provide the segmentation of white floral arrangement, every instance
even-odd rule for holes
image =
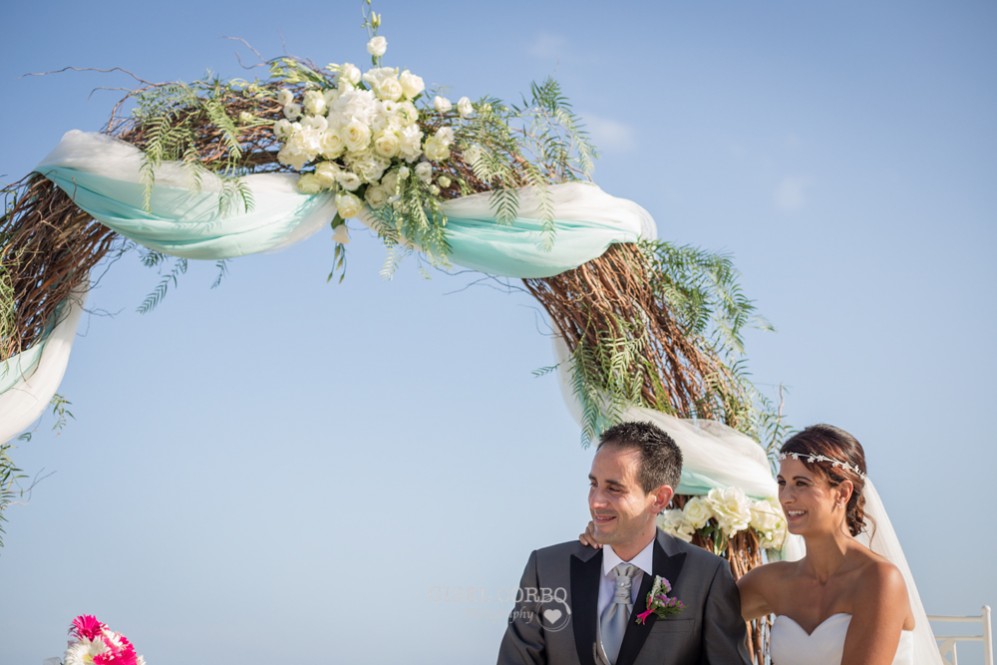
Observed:
[[[352,63],[330,64],[325,69],[333,74],[334,87],[325,87],[322,81],[306,81],[299,98],[290,88],[281,89],[276,96],[285,116],[274,124],[274,134],[282,143],[277,156],[280,163],[302,172],[297,185],[302,192],[312,194],[327,190],[334,194],[338,215],[342,220],[358,217],[367,206],[374,211],[398,201],[400,185],[411,176],[417,179],[434,195],[451,185],[451,178],[444,173],[435,173],[434,165],[448,161],[455,138],[454,128],[444,122],[455,106],[449,99],[435,95],[431,107],[417,108],[416,102],[422,100],[425,89],[424,79],[408,70],[379,66],[388,45],[384,36],[374,36],[368,41],[367,50],[375,66],[365,72]],[[475,112],[474,105],[466,96],[456,103],[456,115],[466,119]],[[339,243],[349,238],[335,223]],[[284,77],[296,83],[300,80],[283,72]],[[437,118],[428,121],[425,114],[436,114]],[[379,24],[379,18],[375,13],[372,23]],[[424,131],[428,125],[433,127],[431,133]]]
[[[691,498],[682,509],[665,510],[658,518],[658,525],[662,530],[688,542],[697,534],[711,539],[714,543],[714,549],[719,553],[726,550],[727,541],[738,533],[750,529],[757,534],[760,547],[767,550],[780,550],[784,544],[787,532],[786,521],[780,505],[774,499],[752,500],[738,487],[714,488],[708,494]]]
[[[475,102],[461,96],[456,102],[427,90],[423,78],[407,69],[381,66],[389,41],[379,34],[381,15],[366,9],[367,49],[372,66],[365,71],[351,62],[320,67],[288,56],[270,61],[271,80],[263,93],[267,103],[256,124],[269,130],[262,164],[274,158],[280,167],[298,172],[297,187],[303,194],[332,194],[337,210],[331,225],[336,248],[334,272],[341,271],[348,234],[346,219],[357,218],[372,229],[389,249],[389,265],[396,245],[406,251],[417,250],[434,264],[447,266],[449,251],[443,202],[487,191],[494,220],[500,224],[512,223],[517,218],[519,190],[533,187],[548,204],[547,185],[589,179],[595,154],[581,123],[554,80],[531,84],[531,95],[518,106],[487,96]],[[556,232],[552,205],[544,205],[540,220],[543,246],[550,248]]]

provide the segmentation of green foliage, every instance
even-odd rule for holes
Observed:
[[[143,265],[150,268],[154,267],[158,268],[161,278],[156,287],[144,298],[143,303],[136,309],[140,313],[145,314],[150,312],[158,306],[165,297],[171,285],[177,288],[179,275],[186,273],[188,266],[188,259],[180,257],[171,257],[163,253],[153,250],[144,250],[141,259]],[[172,260],[173,266],[164,274],[163,270]],[[223,271],[216,280],[215,284],[219,284]]]
[[[145,190],[144,206],[149,210],[156,166],[168,161],[180,161],[189,169],[196,184],[200,186],[203,176],[209,169],[222,179],[223,186],[219,204],[219,214],[223,215],[232,209],[233,201],[239,201],[245,210],[252,210],[253,202],[249,191],[238,178],[243,152],[239,127],[229,113],[229,100],[249,95],[259,95],[258,87],[240,80],[224,81],[216,77],[189,84],[178,82],[153,87],[136,94],[132,120],[143,133],[144,141],[141,175]],[[207,162],[201,158],[201,151],[205,146],[205,127],[213,128],[218,133],[218,140],[225,148],[225,159]]]
[[[0,442],[0,549],[4,545],[3,537],[4,533],[3,523],[7,521],[6,510],[18,500],[23,498],[31,489],[30,485],[27,489],[21,487],[20,482],[28,477],[13,462],[10,453],[14,448],[13,442]],[[69,418],[75,418],[68,408],[72,403],[63,396],[57,393],[50,400],[51,412],[55,419],[52,429],[59,433],[64,428]],[[32,432],[25,432],[16,439],[25,442],[31,440]]]
[[[612,317],[610,321],[601,322],[595,335],[596,343],[590,343],[584,340],[577,345],[571,357],[571,371],[573,391],[583,410],[583,442],[587,443],[597,438],[598,434],[611,424],[621,420],[624,409],[631,405],[642,404],[641,394],[645,372],[637,371],[645,362],[643,352],[648,339],[647,326],[641,321],[626,321],[619,317]]]
[[[657,296],[671,308],[684,332],[690,335],[706,337],[722,357],[734,362],[744,351],[742,332],[748,324],[771,331],[771,326],[757,315],[753,303],[744,294],[738,280],[739,275],[730,257],[689,246],[679,246],[663,241],[644,241],[640,244],[650,262],[652,286]]]
[[[5,533],[3,525],[7,520],[6,511],[15,500],[21,496],[18,486],[19,481],[26,478],[21,469],[16,466],[10,456],[10,451],[14,448],[11,442],[0,443],[0,547],[4,545],[3,537]]]
[[[493,98],[482,98],[476,105],[477,113],[463,120],[456,128],[457,143],[461,157],[470,167],[474,177],[489,188],[491,208],[499,223],[511,223],[518,215],[518,187],[531,187],[538,197],[541,215],[543,249],[550,251],[556,236],[553,201],[548,185],[589,178],[596,154],[581,121],[573,112],[569,102],[554,79],[548,79],[541,84],[532,83],[530,97],[517,106],[508,106]],[[474,190],[462,182],[462,191],[469,194]]]
[[[522,120],[522,142],[528,161],[547,170],[552,181],[561,182],[588,179],[591,175],[597,155],[580,118],[574,114],[570,102],[554,79],[548,78],[542,84],[531,83],[531,100],[524,99],[522,107],[514,107],[514,111]]]

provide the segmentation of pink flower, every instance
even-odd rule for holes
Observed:
[[[91,615],[80,615],[73,620],[70,630],[70,633],[78,638],[85,638],[92,641],[99,635],[101,635],[106,626],[97,620],[95,616]]]
[[[94,665],[138,665],[139,660],[134,647],[127,638],[111,630],[92,615],[79,615],[72,623],[69,633],[79,640],[85,651],[89,653]]]

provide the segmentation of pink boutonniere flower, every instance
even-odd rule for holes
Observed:
[[[676,597],[670,597],[666,594],[671,593],[671,584],[667,579],[660,576],[655,576],[655,580],[651,590],[647,595],[647,609],[636,616],[636,623],[643,625],[648,617],[653,614],[662,619],[679,614],[685,607],[684,603]]]

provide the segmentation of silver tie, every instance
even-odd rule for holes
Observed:
[[[600,619],[600,624],[602,647],[611,665],[616,663],[633,606],[631,598],[632,581],[639,569],[631,564],[621,563],[613,568],[616,575],[614,596],[610,603],[604,610]]]

